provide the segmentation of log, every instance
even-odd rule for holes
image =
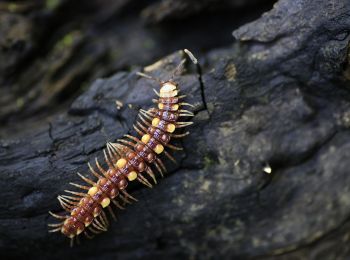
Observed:
[[[36,80],[33,89],[41,88],[34,101],[24,99],[29,108],[15,109],[5,102],[19,96],[14,90],[11,98],[3,96],[2,101],[7,110],[1,114],[2,124],[0,145],[0,181],[2,189],[0,196],[0,256],[4,259],[18,258],[55,259],[69,258],[82,259],[178,259],[183,258],[206,259],[346,259],[349,255],[350,176],[348,172],[350,159],[350,112],[349,77],[350,4],[345,0],[331,2],[319,0],[279,0],[272,9],[259,18],[234,30],[234,43],[225,47],[218,46],[198,55],[200,68],[186,62],[186,70],[177,78],[182,92],[188,94],[187,101],[195,105],[194,125],[189,128],[191,135],[180,141],[185,150],[175,154],[178,165],[167,162],[169,173],[152,190],[136,184],[128,189],[139,201],[117,212],[118,219],[107,232],[72,248],[63,236],[47,233],[47,224],[53,221],[47,211],[61,212],[56,197],[69,187],[69,182],[78,180],[77,171],[87,174],[87,163],[99,158],[101,162],[106,141],[114,141],[131,130],[139,109],[150,107],[154,96],[152,89],[158,87],[156,83],[140,77],[135,73],[143,69],[150,74],[165,80],[184,56],[180,50],[157,60],[154,52],[142,61],[130,59],[126,63],[135,66],[129,70],[123,70],[121,65],[108,77],[98,78],[113,70],[112,62],[105,66],[83,66],[82,70],[94,73],[85,80],[96,78],[89,87],[68,92],[62,91],[80,80],[79,60],[86,60],[87,49],[73,59],[73,64],[64,62],[64,72],[73,74],[55,90],[64,101],[49,93]],[[18,68],[28,57],[20,55],[6,65],[7,72],[1,78],[3,83],[16,73],[22,77],[28,75]],[[126,4],[115,6],[107,21],[119,10],[131,8]],[[87,46],[85,33],[81,44]],[[146,6],[144,10],[152,10],[153,6]],[[181,15],[169,15],[182,20]],[[52,15],[59,19],[56,9]],[[19,17],[27,17],[24,11]],[[16,84],[23,87],[19,79]]]

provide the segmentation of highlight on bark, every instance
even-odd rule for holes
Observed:
[[[155,81],[160,84],[159,92],[154,90],[158,97],[152,101],[157,105],[149,110],[140,109],[138,116],[139,120],[132,126],[140,137],[126,135],[114,143],[108,142],[103,152],[105,161],[108,168],[103,168],[96,157],[94,165],[88,164],[92,179],[77,173],[86,184],[69,183],[80,191],[65,190],[66,194],[57,197],[60,204],[67,214],[61,215],[50,212],[51,216],[57,219],[59,223],[47,224],[51,228],[48,232],[60,232],[69,238],[72,247],[75,242],[79,243],[80,234],[84,234],[88,238],[92,238],[97,234],[108,230],[109,222],[105,208],[114,220],[116,220],[115,209],[123,209],[126,205],[138,200],[125,191],[129,182],[136,181],[150,188],[157,183],[156,173],[162,176],[166,173],[166,168],[161,158],[161,154],[176,164],[176,159],[166,150],[182,150],[182,148],[170,144],[171,138],[182,138],[190,133],[174,133],[179,129],[193,124],[193,122],[181,119],[195,116],[185,107],[193,107],[192,105],[182,101],[187,95],[179,95],[180,91],[178,84],[174,81],[174,77],[181,72],[186,59],[183,59],[171,75],[168,80],[163,81],[140,72],[138,75]],[[183,50],[193,63],[197,65],[197,60],[189,50]]]

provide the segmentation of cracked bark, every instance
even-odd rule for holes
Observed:
[[[119,41],[124,37],[113,35],[108,29],[94,38],[93,33],[80,30],[64,40],[71,44],[70,53],[74,53],[76,43],[83,47],[72,58],[60,57],[59,65],[49,63],[48,68],[60,68],[60,75],[66,75],[63,83],[53,76],[50,81],[58,93],[45,100],[46,87],[38,75],[56,75],[54,70],[47,71],[41,67],[31,79],[33,68],[26,70],[25,57],[34,57],[38,52],[30,30],[35,27],[35,20],[30,20],[25,14],[33,12],[38,18],[41,9],[16,13],[17,22],[31,22],[21,32],[24,43],[23,52],[0,61],[3,83],[15,82],[14,92],[9,96],[3,88],[0,101],[7,108],[1,111],[0,167],[2,188],[0,210],[0,255],[6,259],[25,255],[29,258],[140,259],[168,258],[224,259],[346,259],[349,255],[348,249],[350,206],[350,191],[349,187],[350,111],[349,77],[350,5],[346,0],[330,3],[321,0],[307,1],[280,0],[263,16],[238,28],[232,33],[236,39],[231,46],[216,34],[217,39],[208,33],[195,40],[185,33],[186,43],[197,46],[194,51],[202,66],[196,67],[188,61],[185,72],[177,78],[182,92],[188,95],[187,101],[195,105],[195,123],[189,130],[193,133],[180,142],[185,148],[184,153],[175,153],[179,166],[168,164],[169,172],[153,189],[146,189],[138,185],[131,186],[131,193],[140,200],[123,211],[118,211],[118,222],[113,223],[109,231],[70,250],[63,237],[48,234],[46,225],[50,221],[47,210],[60,210],[55,197],[69,187],[68,182],[79,180],[75,172],[87,173],[86,163],[97,157],[102,160],[102,151],[107,141],[113,141],[130,131],[137,115],[137,109],[150,107],[155,83],[136,76],[138,70],[167,53],[174,53],[147,67],[147,73],[165,79],[184,56],[172,50],[182,48],[180,44],[162,48],[164,39],[153,36],[154,46],[145,56],[141,44],[146,34],[152,35],[149,28],[141,26],[140,18],[152,24],[171,40],[177,34],[167,34],[168,23],[186,20],[191,25],[197,20],[206,21],[197,15],[203,12],[206,19],[213,0],[196,2],[197,8],[181,12],[187,1],[167,1],[150,5],[144,3],[133,11],[128,0],[111,6],[92,1],[92,6],[105,7],[97,10],[92,19],[88,10],[81,18],[86,28],[101,24],[107,28],[114,28],[117,16],[122,25],[114,30],[122,34],[124,26],[135,31],[136,40]],[[94,79],[87,89],[63,90],[79,80],[81,70],[71,70],[96,47],[97,51],[91,56],[95,62],[82,67],[92,73],[83,79],[87,82]],[[60,14],[69,9],[74,10],[74,4],[63,1],[49,16],[40,17],[52,22],[48,28],[55,28]],[[118,61],[108,56],[109,50],[108,40],[116,40],[116,48],[125,50]],[[54,42],[31,64],[38,64],[57,51]],[[12,98],[30,83],[36,94],[32,96],[25,94],[21,102]],[[68,14],[66,30],[71,32],[75,20]],[[237,14],[236,1],[228,1],[229,11]],[[164,2],[169,4],[167,12],[157,16],[157,10],[164,8]],[[133,21],[120,14],[126,11],[135,14]],[[273,171],[270,175],[263,173],[263,168],[268,163]],[[115,99],[123,103],[119,109],[115,108]],[[222,8],[217,7],[214,14],[222,14]],[[252,14],[247,12],[240,19],[245,20]],[[24,102],[25,107],[8,104]],[[247,0],[248,9],[256,2]],[[233,25],[225,22],[226,27],[234,29]],[[206,40],[211,43],[211,47],[203,45]],[[64,25],[56,27],[60,34]],[[134,53],[135,45],[141,50]],[[61,39],[57,34],[51,39]],[[24,78],[30,82],[23,85]],[[41,43],[43,34],[37,40]],[[126,71],[121,68],[133,68]]]

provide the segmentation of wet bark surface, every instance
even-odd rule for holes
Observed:
[[[71,1],[21,2],[0,5],[1,82],[0,179],[2,189],[0,208],[0,255],[6,259],[20,257],[43,259],[180,259],[346,259],[349,255],[350,177],[349,173],[350,151],[350,68],[349,62],[350,4],[347,0],[333,1],[281,0],[274,4],[268,1],[227,1],[223,4],[218,1],[169,1],[155,2],[140,1],[137,5],[128,0],[116,2],[94,1],[82,8],[80,3]],[[179,141],[185,151],[174,153],[179,165],[167,164],[169,172],[152,190],[136,184],[130,186],[130,193],[140,200],[121,211],[117,211],[118,221],[112,224],[109,231],[71,249],[63,235],[47,233],[47,224],[53,221],[47,211],[61,212],[56,197],[69,187],[69,182],[78,182],[77,171],[88,175],[87,163],[96,157],[103,161],[102,151],[107,141],[114,141],[131,131],[139,109],[152,106],[153,90],[158,84],[135,75],[137,71],[144,70],[149,74],[166,79],[184,56],[181,48],[188,48],[199,58],[200,69],[188,62],[185,71],[176,78],[182,92],[187,94],[187,101],[194,104],[194,125],[189,128],[191,135]]]

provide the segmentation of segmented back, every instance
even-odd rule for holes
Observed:
[[[155,169],[162,176],[167,171],[160,157],[161,153],[172,161],[177,162],[165,149],[179,150],[183,149],[169,143],[172,138],[180,138],[186,136],[189,132],[177,134],[173,133],[178,129],[191,125],[193,122],[179,121],[182,117],[192,117],[194,113],[182,108],[191,105],[182,101],[185,96],[179,96],[178,85],[171,79],[181,69],[185,61],[184,59],[176,69],[170,80],[164,82],[142,73],[138,75],[160,82],[160,90],[157,99],[152,101],[158,106],[147,110],[140,110],[139,118],[134,127],[140,138],[129,135],[125,135],[123,139],[119,139],[116,143],[107,143],[107,148],[103,151],[108,170],[104,169],[95,158],[95,168],[88,164],[90,171],[96,180],[89,179],[78,173],[78,174],[88,185],[71,184],[86,192],[66,191],[67,195],[59,195],[58,199],[63,209],[69,213],[68,215],[60,215],[50,212],[52,216],[61,221],[57,223],[48,225],[53,228],[48,232],[60,232],[71,239],[71,246],[81,233],[89,238],[108,229],[109,223],[104,208],[108,210],[114,220],[115,214],[112,205],[122,210],[125,205],[137,200],[126,191],[129,182],[136,180],[148,187],[152,187],[149,178],[156,184]]]

